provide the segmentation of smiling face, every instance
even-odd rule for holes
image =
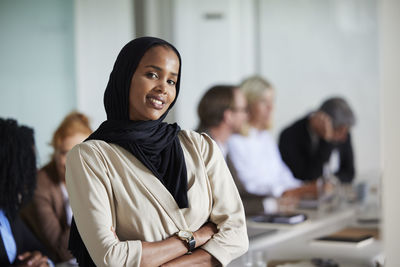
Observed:
[[[129,95],[129,116],[130,120],[138,121],[157,120],[166,112],[171,104],[174,100],[176,95],[176,83],[178,78],[179,68],[179,58],[171,48],[163,46],[154,46],[147,51],[142,58],[132,78]]]

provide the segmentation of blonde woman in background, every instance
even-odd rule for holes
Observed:
[[[248,124],[242,134],[236,134],[231,137],[228,143],[229,158],[236,174],[238,180],[247,193],[246,196],[250,195],[259,197],[259,205],[246,205],[246,197],[243,198],[247,215],[269,210],[267,197],[279,198],[284,197],[298,198],[308,194],[315,194],[315,185],[310,185],[304,186],[301,181],[295,178],[290,170],[282,160],[277,144],[269,130],[272,124],[275,92],[271,84],[260,76],[253,76],[243,81],[240,87],[246,96],[248,102],[249,114]]]
[[[35,234],[45,245],[55,262],[63,262],[69,260],[73,257],[67,248],[69,236],[72,213],[69,203],[69,198],[65,186],[65,171],[66,155],[69,150],[86,139],[92,132],[88,119],[83,113],[73,112],[66,116],[54,133],[51,144],[54,149],[54,153],[50,162],[41,169],[39,171],[37,175],[37,186],[32,201],[22,212],[23,219],[32,229]]]

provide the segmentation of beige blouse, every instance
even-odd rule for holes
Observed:
[[[66,183],[70,198],[70,202],[80,234],[96,266],[139,266],[142,252],[141,240],[150,242],[163,240],[175,234],[180,230],[197,231],[207,220],[215,223],[220,231],[201,247],[214,256],[224,267],[233,259],[243,254],[248,248],[248,243],[243,206],[239,195],[223,157],[216,143],[209,136],[191,131],[181,131],[179,135],[187,167],[189,208],[179,209],[173,197],[157,178],[135,157],[128,151],[116,145],[97,140],[92,140],[76,146],[68,153],[66,168]]]

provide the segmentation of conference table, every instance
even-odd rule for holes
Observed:
[[[342,229],[350,227],[362,229],[379,229],[379,221],[373,220],[367,220],[361,223],[358,216],[359,212],[359,205],[347,205],[328,212],[323,212],[316,210],[300,210],[296,211],[306,214],[308,218],[306,221],[293,225],[289,225],[270,223],[256,223],[248,220],[247,225],[249,237],[249,251],[244,255],[230,263],[228,267],[257,266],[266,266],[267,261],[269,266],[276,266],[271,263],[294,261],[289,265],[284,266],[314,266],[306,263],[313,259],[332,260],[337,263],[342,267],[375,266],[379,266],[378,263],[383,261],[383,254],[382,243],[379,237],[368,244],[360,247],[338,242],[327,244],[313,242],[316,238],[333,233]]]
[[[316,244],[312,241],[319,237],[330,234],[347,227],[370,228],[380,229],[379,221],[369,220],[364,220],[368,223],[360,223],[359,208],[357,204],[343,206],[332,211],[321,211],[317,209],[296,210],[296,212],[307,214],[307,221],[292,225],[269,223],[257,223],[247,220],[247,228],[249,236],[249,251],[244,255],[231,262],[228,267],[257,267],[272,266],[311,267],[310,259],[317,259],[333,260],[342,267],[370,267],[383,266],[384,255],[383,253],[382,242],[379,237],[372,242],[362,247],[356,247],[338,243],[331,245]],[[68,263],[56,264],[57,267],[70,267],[74,265]],[[292,263],[285,265],[274,265],[280,263],[287,262],[292,260]]]

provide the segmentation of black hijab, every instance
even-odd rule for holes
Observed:
[[[187,187],[187,172],[183,153],[178,136],[180,128],[176,123],[170,124],[162,122],[174,104],[179,93],[180,85],[181,59],[179,52],[172,45],[165,41],[154,37],[142,37],[133,40],[124,46],[118,56],[113,69],[110,75],[109,81],[104,94],[104,102],[107,118],[100,126],[87,140],[92,140],[94,139],[116,144],[124,148],[130,152],[138,159],[157,177],[168,190],[174,198],[180,208],[188,208]],[[129,118],[129,94],[132,77],[140,61],[144,55],[150,48],[158,45],[167,46],[175,52],[179,59],[179,71],[176,84],[176,98],[171,104],[169,108],[158,120],[140,121],[131,121]]]
[[[100,126],[87,140],[101,140],[119,145],[129,151],[138,159],[159,179],[172,195],[180,208],[188,208],[187,187],[187,175],[184,155],[177,135],[181,128],[176,124],[168,124],[162,122],[174,104],[179,93],[181,66],[181,56],[174,46],[163,40],[151,37],[142,37],[133,40],[124,46],[118,56],[108,82],[104,96],[104,103],[107,115],[107,119]],[[167,111],[157,121],[130,121],[129,116],[129,95],[131,80],[138,65],[147,50],[156,45],[167,46],[175,52],[179,59],[180,64],[176,87],[176,97]],[[71,225],[69,244],[69,249],[77,260],[80,266],[95,266],[85,246],[73,218]]]

